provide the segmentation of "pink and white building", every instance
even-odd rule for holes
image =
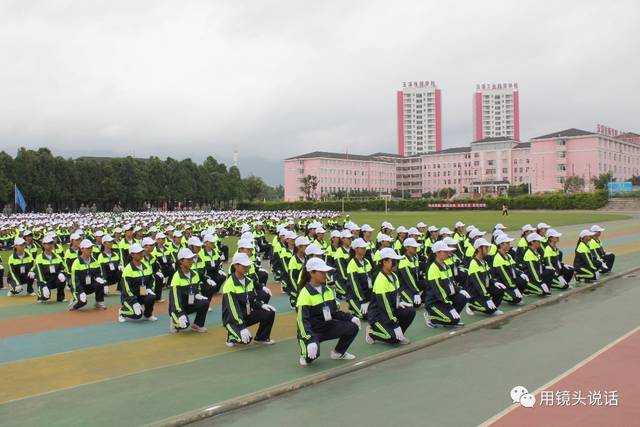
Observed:
[[[319,184],[313,197],[321,198],[337,191],[349,191],[362,190],[384,194],[403,189],[406,196],[419,197],[423,194],[453,187],[457,193],[498,193],[507,189],[509,185],[530,184],[532,193],[563,190],[566,177],[574,175],[583,177],[589,191],[591,178],[610,171],[617,180],[625,180],[634,175],[640,175],[640,135],[632,133],[611,132],[608,128],[598,126],[598,131],[592,132],[573,128],[533,138],[528,142],[520,142],[512,138],[504,137],[484,138],[465,147],[447,149],[432,153],[411,156],[377,153],[367,156],[360,156],[321,152],[316,152],[285,159],[285,200],[290,201],[302,199],[301,180],[305,175],[315,175]]]
[[[414,82],[404,82],[402,89],[396,93],[397,113],[397,151],[400,156],[409,156],[436,152],[442,150],[442,117],[441,110],[442,102],[440,90],[433,81],[416,81]]]
[[[477,84],[473,100],[473,141],[480,141],[489,138],[509,138],[516,141],[520,141],[519,104],[518,83],[501,83],[485,84]]]

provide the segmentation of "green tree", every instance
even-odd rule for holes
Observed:
[[[575,193],[576,192],[580,192],[584,191],[585,184],[585,180],[581,176],[573,175],[566,178],[564,184],[564,188],[565,192]]]
[[[595,189],[602,190],[606,190],[607,188],[607,183],[615,181],[615,179],[610,171],[606,173],[602,173],[596,177],[592,177],[591,180],[593,184]]]

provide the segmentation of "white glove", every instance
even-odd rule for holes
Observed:
[[[101,284],[99,285],[104,285],[106,282],[103,278],[99,277],[95,279],[96,283]]]
[[[201,294],[199,293],[194,296],[194,298],[197,300],[207,300],[207,298]]]
[[[517,298],[521,298],[523,297],[519,289],[515,288],[517,289],[514,289],[514,294]]]
[[[563,276],[559,276],[558,279],[558,280],[561,284],[562,286],[566,286],[567,284],[567,282]]]
[[[142,313],[142,308],[140,304],[136,302],[137,303],[134,303],[132,307],[133,307],[133,312],[134,310],[135,315],[141,315]]]
[[[499,282],[495,282],[495,286],[499,289],[505,290],[506,288],[506,286],[504,284]]]
[[[164,274],[160,271],[159,271],[155,273],[156,276],[161,279],[164,279]]]
[[[34,279],[35,277],[35,273],[33,271],[29,271],[27,275],[28,278],[30,279]]]
[[[0,270],[4,270],[4,267],[1,263],[0,266]]]
[[[249,330],[246,328],[245,328],[240,331],[241,336],[241,340],[244,344],[248,344],[251,341],[252,337]]]
[[[123,270],[123,266],[122,265],[118,265],[118,269],[121,273]]]
[[[542,282],[541,287],[545,293],[549,293],[550,292],[548,287],[547,284],[543,283]]]
[[[359,331],[361,327],[361,322],[359,318],[354,316],[353,318],[352,316],[351,322],[355,324],[358,327]]]
[[[184,330],[187,326],[188,322],[186,315],[181,315],[178,319],[179,323],[179,327]]]
[[[467,272],[467,269],[465,267],[461,266],[459,266],[458,269],[462,272]]]
[[[42,292],[43,296],[45,299],[49,299],[50,297],[50,292],[49,288],[45,285],[44,287],[43,285]]]
[[[598,280],[600,277],[600,273],[601,272],[597,271],[596,270],[595,275],[596,280]]]
[[[57,277],[60,282],[62,282],[66,281],[66,277],[63,273],[59,273]]]
[[[104,284],[103,289],[105,295],[109,294],[109,286],[105,285]]]
[[[550,266],[545,266],[545,269],[550,270],[554,270],[554,267]]]
[[[221,268],[219,271],[218,269],[218,274],[222,276],[226,277],[227,275]]]
[[[523,279],[528,282],[529,282],[529,278],[525,273],[521,273],[520,276]]]
[[[459,314],[455,308],[454,308],[449,311],[451,315],[454,320],[458,320],[460,319],[460,315]]]
[[[268,288],[269,287],[265,285],[262,289],[264,290],[264,292],[270,296],[272,296],[272,291]]]
[[[492,299],[487,299],[486,302],[487,307],[491,310],[495,310],[497,307],[496,308],[495,304]]]
[[[268,304],[262,304],[261,307],[263,310],[275,312],[277,311],[274,307]]]
[[[86,293],[82,292],[83,293],[80,293],[78,297],[81,302],[86,303],[87,301],[87,297]]]
[[[309,359],[313,359],[317,358],[318,354],[318,347],[317,343],[313,342],[307,345],[307,356]]]
[[[413,307],[413,304],[402,301],[401,300],[398,304],[398,307],[401,308],[405,309],[408,308]]]
[[[368,311],[369,303],[370,302],[365,302],[367,303],[362,303],[360,307],[360,310],[363,315],[366,315]]]
[[[206,283],[210,286],[214,286],[217,284],[211,279],[206,279]]]
[[[146,288],[146,295],[151,295],[155,296],[156,295],[152,289],[148,288]]]
[[[221,256],[221,260],[224,261],[226,260],[225,256],[223,253]]]
[[[470,294],[465,290],[463,288],[461,291],[460,289],[460,294],[464,296],[468,299],[472,299],[471,298]]]
[[[396,339],[400,341],[403,341],[405,338],[403,333],[401,327],[395,327],[393,331]]]
[[[420,294],[416,294],[415,296],[414,294],[413,300],[415,305],[420,305],[422,301],[421,298]]]
[[[601,267],[604,269],[608,269],[608,264],[607,266],[606,262],[601,262]]]

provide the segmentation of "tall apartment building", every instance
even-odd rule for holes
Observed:
[[[402,90],[397,91],[397,133],[398,154],[402,156],[409,156],[436,152],[442,149],[441,93],[434,81],[413,81],[403,83]]]
[[[509,138],[518,142],[520,138],[519,109],[519,95],[517,83],[508,83],[486,84],[477,84],[473,102],[473,141],[479,141],[491,138]]]

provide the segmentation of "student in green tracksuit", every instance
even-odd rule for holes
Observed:
[[[367,314],[373,285],[372,267],[366,256],[367,244],[363,238],[357,238],[352,242],[351,247],[354,253],[347,266],[347,280],[345,283],[346,299],[351,313],[361,319],[365,319]]]
[[[403,242],[405,256],[399,262],[397,271],[399,276],[401,289],[409,295],[415,308],[419,307],[422,303],[423,297],[423,293],[426,288],[426,284],[423,273],[420,269],[420,265],[419,258],[417,253],[420,247],[419,243],[414,238],[408,237]]]
[[[565,264],[562,262],[563,255],[562,251],[558,248],[559,239],[562,235],[562,234],[553,229],[548,229],[546,233],[547,240],[547,244],[544,249],[543,254],[545,269],[551,270],[554,272],[550,287],[556,289],[566,289],[570,287],[570,283],[573,277],[574,273],[573,267]]]
[[[35,280],[35,272],[32,271],[34,260],[30,253],[26,252],[25,247],[25,240],[20,237],[16,237],[14,241],[14,249],[8,260],[9,272],[7,282],[9,286],[9,290],[6,296],[12,296],[19,295],[22,291],[25,284],[27,288],[27,294],[34,296],[36,295],[33,288]]]
[[[553,279],[554,273],[552,269],[545,268],[541,251],[541,245],[542,237],[534,231],[527,235],[528,246],[524,253],[522,260],[522,269],[529,279],[525,290],[525,294],[531,294],[539,296],[550,296],[550,285]]]
[[[326,284],[327,274],[334,269],[329,266],[320,258],[310,258],[306,264],[303,279],[304,285],[300,290],[297,302],[297,334],[300,351],[299,363],[303,366],[308,365],[320,356],[320,342],[337,339],[337,343],[330,355],[333,360],[352,360],[356,357],[347,351],[349,347],[357,335],[360,328],[360,320],[355,316],[339,310],[334,293]]]
[[[170,318],[169,323],[169,329],[171,333],[176,333],[182,330],[186,330],[189,326],[197,332],[207,332],[208,328],[204,327],[209,306],[209,302],[206,296],[201,293],[201,280],[197,272],[193,271],[192,266],[195,255],[189,248],[182,248],[177,252],[178,268],[171,279],[170,283],[169,314]],[[188,314],[196,313],[195,320],[191,324]]]
[[[593,237],[594,233],[589,230],[582,230],[579,234],[579,239],[577,243],[575,251],[574,266],[576,280],[579,282],[591,282],[599,279],[600,275],[601,263],[589,248],[589,242]]]
[[[485,238],[479,238],[474,241],[475,254],[469,265],[467,280],[465,284],[465,289],[470,295],[469,303],[466,307],[466,314],[473,315],[477,312],[483,313],[489,315],[500,315],[504,313],[498,308],[502,302],[506,286],[502,283],[497,281],[491,276],[489,263],[484,259],[487,255],[490,244]]]
[[[594,233],[592,237],[589,241],[589,248],[600,263],[600,273],[609,273],[613,268],[615,260],[615,254],[605,251],[600,240],[602,232],[606,230],[598,225],[593,225],[590,229],[591,232]]]
[[[298,287],[306,259],[305,252],[310,243],[309,239],[304,236],[300,236],[295,239],[295,253],[289,260],[287,271],[288,274],[284,290],[289,297],[290,305],[292,309],[295,309],[298,295]]]
[[[227,332],[226,346],[232,347],[237,344],[249,344],[253,338],[248,328],[258,322],[259,326],[254,341],[268,345],[276,343],[270,337],[271,332],[275,318],[276,309],[260,300],[257,293],[252,280],[246,275],[252,263],[247,254],[239,252],[232,257],[233,271],[225,281],[222,288],[222,323]]]
[[[71,269],[71,278],[72,298],[69,305],[69,311],[78,310],[87,304],[87,295],[95,293],[95,308],[105,310],[106,306],[104,302],[104,286],[106,282],[101,275],[100,266],[92,254],[93,243],[89,239],[84,239],[80,244],[80,253],[78,257],[74,262]]]
[[[428,327],[434,328],[441,326],[465,326],[461,320],[460,315],[470,297],[469,293],[455,284],[452,279],[452,272],[446,262],[447,258],[456,250],[456,243],[451,246],[444,241],[437,241],[431,247],[431,251],[433,258],[433,262],[429,264],[429,269],[427,273],[427,287],[425,291],[425,309],[424,317]]]
[[[371,303],[369,307],[368,316],[369,325],[366,331],[366,343],[371,344],[380,341],[392,344],[408,344],[411,342],[403,335],[413,321],[416,313],[412,303],[409,295],[401,291],[399,279],[394,271],[397,267],[397,262],[403,258],[390,248],[385,248],[379,251],[380,261],[380,268],[374,282]]]
[[[504,293],[503,300],[512,305],[517,305],[522,302],[526,286],[528,282],[529,277],[519,269],[516,262],[511,253],[511,242],[514,240],[505,234],[501,234],[495,239],[494,243],[497,247],[497,251],[492,260],[491,267],[491,275],[498,281],[506,286]]]
[[[64,275],[65,267],[63,259],[58,255],[53,252],[55,243],[53,237],[48,235],[43,238],[42,243],[43,251],[35,259],[34,269],[36,273],[37,287],[36,293],[38,297],[37,302],[41,303],[49,300],[53,290],[57,290],[56,302],[65,302],[65,294],[64,289],[68,278]]]
[[[123,285],[121,295],[121,306],[119,310],[118,321],[122,323],[128,320],[138,320],[142,318],[148,321],[156,321],[157,317],[153,315],[154,303],[155,305],[154,281],[152,271],[144,261],[144,249],[140,244],[134,243],[129,248],[130,261],[124,269],[122,276]]]

